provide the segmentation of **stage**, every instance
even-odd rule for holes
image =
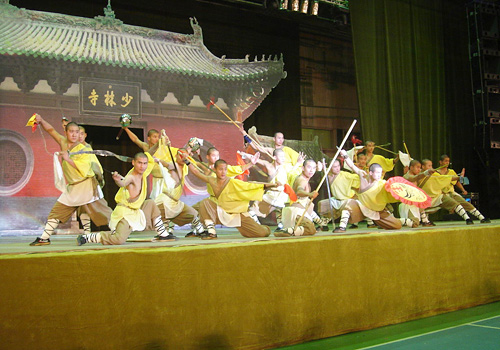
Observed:
[[[35,235],[0,233],[0,267],[2,272],[0,318],[1,349],[264,349],[397,323],[500,300],[500,219],[488,224],[467,225],[462,221],[437,223],[436,227],[386,231],[361,227],[340,235],[322,231],[311,237],[248,239],[231,229],[218,229],[219,239],[206,241],[183,237],[189,230],[176,230],[179,241],[162,243],[147,242],[155,233],[134,233],[124,246],[76,245],[75,235],[55,235],[50,246],[30,247]]]

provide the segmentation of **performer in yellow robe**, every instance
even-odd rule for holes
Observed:
[[[467,224],[473,224],[472,220],[468,214],[469,213],[479,218],[481,223],[488,223],[491,221],[484,217],[475,207],[454,191],[454,186],[457,184],[463,187],[458,181],[460,178],[456,172],[452,169],[448,169],[449,163],[449,156],[444,156],[440,161],[440,168],[435,171],[430,178],[423,179],[419,185],[433,200],[430,207],[426,209],[426,212],[431,213],[438,211],[441,208],[447,209],[450,213],[455,212],[466,221]],[[432,169],[432,161],[426,159],[422,161],[422,169]]]
[[[331,177],[329,173],[329,179],[331,198],[329,199],[321,200],[318,204],[320,215],[328,215],[330,211],[330,204],[333,210],[333,220],[340,217],[340,223],[338,228],[334,228],[333,232],[340,233],[345,232],[351,213],[351,209],[348,202],[357,195],[355,190],[359,189],[360,184],[359,175],[341,170],[341,166],[339,160],[334,160],[331,170]]]
[[[304,161],[301,174],[294,180],[293,189],[297,196],[297,201],[291,204],[290,206],[283,209],[283,229],[278,229],[274,232],[274,236],[281,237],[309,235],[313,235],[317,232],[314,223],[315,218],[319,217],[314,211],[314,203],[312,202],[318,195],[318,191],[312,191],[309,182],[316,171],[316,161],[309,159]]]
[[[170,226],[170,221],[180,226],[191,223],[192,231],[185,236],[192,237],[200,235],[204,230],[199,218],[198,211],[180,200],[183,193],[185,178],[188,173],[188,168],[183,161],[181,155],[182,152],[187,153],[187,150],[181,148],[176,152],[175,163],[171,162],[160,161],[160,166],[163,176],[162,192],[154,200],[160,209],[164,224],[169,232],[173,232]]]
[[[341,154],[352,169],[358,174],[360,181],[360,186],[357,200],[350,200],[349,205],[351,208],[351,220],[358,222],[367,217],[375,222],[374,223],[384,229],[400,229],[402,226],[402,222],[393,216],[386,208],[387,204],[397,202],[385,189],[385,182],[382,178],[383,168],[378,164],[372,164],[369,169],[368,175],[362,170],[356,167],[352,161],[348,156],[346,151],[342,149]]]
[[[184,156],[185,162],[194,175],[207,183],[207,190],[210,196],[201,202],[199,211],[201,220],[204,224],[207,230],[202,239],[217,239],[217,234],[215,228],[215,224],[221,224],[227,227],[236,227],[241,234],[245,237],[266,237],[270,235],[270,230],[268,226],[257,224],[250,216],[248,212],[249,202],[253,200],[261,200],[264,192],[264,188],[276,187],[275,184],[250,183],[227,177],[227,162],[221,159],[217,160],[215,164],[215,171],[216,177],[206,175],[202,173]]]
[[[289,201],[290,201],[289,196],[285,191],[284,186],[286,184],[293,187],[294,179],[302,173],[302,167],[298,164],[302,164],[304,155],[300,153],[299,159],[295,166],[292,166],[286,162],[285,150],[277,149],[273,151],[274,161],[270,162],[260,159],[257,160],[257,164],[262,165],[269,177],[269,183],[276,183],[278,187],[270,189],[264,194],[262,201],[255,201],[248,212],[257,223],[259,216],[264,218],[274,211],[276,212],[276,218],[279,229],[283,228],[281,217],[282,215],[282,210]],[[243,154],[247,157],[251,155]]]
[[[398,161],[399,157],[393,158],[386,158],[382,156],[373,153],[375,148],[375,142],[371,141],[366,141],[365,144],[366,151],[365,151],[367,158],[367,165],[368,167],[373,164],[378,164],[382,167],[383,171],[382,178],[384,177],[386,172],[392,171],[396,162]]]
[[[417,227],[422,220],[422,226],[426,227],[431,226],[435,226],[435,224],[429,221],[428,217],[424,209],[416,206],[403,203],[399,203],[399,214],[402,220],[403,219],[411,220],[413,223],[412,227]],[[421,161],[414,159],[409,162],[408,171],[404,174],[403,178],[414,184],[416,186],[426,177],[430,176],[434,171],[433,169],[429,169],[422,171]]]
[[[36,238],[30,245],[35,246],[50,244],[50,238],[60,222],[66,222],[79,207],[84,207],[84,212],[88,214],[94,223],[99,226],[108,224],[111,213],[111,211],[103,197],[102,192],[98,186],[94,171],[92,169],[92,157],[88,154],[83,154],[69,155],[69,152],[78,152],[86,149],[85,146],[79,143],[80,129],[76,123],[71,122],[66,125],[66,135],[62,136],[46,121],[40,115],[36,115],[36,122],[42,126],[61,147],[62,165],[61,172],[55,172],[61,175],[57,179],[58,189],[63,192],[50,212],[42,235]],[[58,160],[56,155],[54,164],[59,165]]]
[[[113,173],[113,180],[120,187],[115,197],[117,205],[113,211],[109,224],[111,232],[104,232],[80,235],[77,238],[78,245],[82,245],[86,243],[101,243],[105,245],[117,245],[125,243],[127,239],[132,231],[141,231],[155,229],[158,235],[153,238],[158,241],[171,241],[177,238],[166,230],[161,219],[160,211],[152,199],[147,199],[147,177],[151,172],[155,162],[149,153],[141,153],[136,154],[132,163],[133,167],[124,178],[116,172]]]

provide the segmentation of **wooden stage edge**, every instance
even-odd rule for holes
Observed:
[[[250,239],[241,237],[235,229],[218,229],[219,239],[207,241],[183,238],[187,230],[176,230],[179,241],[167,243],[132,242],[119,246],[85,245],[78,248],[74,235],[55,235],[50,246],[32,247],[28,245],[36,236],[1,234],[0,239],[0,270],[2,274],[0,286],[0,329],[2,349],[193,349],[268,349],[403,322],[500,300],[500,219],[488,224],[467,225],[463,222],[439,222],[436,227],[388,231],[359,228],[340,236],[325,231],[309,237]],[[149,239],[154,233],[132,234],[133,239]]]
[[[305,240],[330,237],[355,237],[368,234],[416,234],[423,231],[435,231],[469,229],[477,229],[494,226],[500,230],[500,218],[488,224],[482,224],[475,220],[475,225],[466,225],[464,221],[438,221],[434,227],[422,227],[412,228],[404,227],[399,230],[368,229],[365,222],[360,223],[358,229],[349,229],[344,233],[332,233],[332,223],[329,224],[329,231],[319,231],[313,236],[291,237],[284,238],[280,237],[275,237],[273,233],[268,237],[260,238],[243,238],[236,229],[217,226],[218,240],[202,240],[198,238],[187,238],[183,237],[191,230],[176,227],[174,234],[179,239],[172,242],[152,242],[152,238],[157,233],[153,231],[145,232],[133,232],[125,244],[116,246],[106,246],[90,243],[77,247],[75,234],[57,234],[52,236],[50,245],[33,247],[28,244],[43,232],[42,230],[36,231],[32,230],[28,231],[17,230],[13,231],[0,231],[0,255],[11,254],[27,254],[72,251],[121,249],[173,247],[177,248],[199,246],[221,247],[229,244],[244,245],[256,242],[283,241],[300,239]],[[277,226],[270,226],[273,232]]]

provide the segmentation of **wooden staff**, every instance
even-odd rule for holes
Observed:
[[[398,155],[398,153],[392,151],[384,148],[380,146],[376,145],[375,147],[385,151],[391,153],[395,155]]]
[[[327,186],[328,200],[330,211],[332,219],[332,222],[335,226],[334,221],[334,214],[333,207],[331,201],[331,192],[330,185],[328,177],[328,173],[326,173],[326,182]],[[322,161],[322,162],[324,169],[326,169],[326,165],[324,157]]]
[[[241,130],[240,126],[216,104],[215,103],[212,99],[210,102],[210,104],[214,106],[224,115],[239,129]],[[266,151],[262,145],[256,140],[249,135],[247,134],[246,136],[251,140],[261,147],[263,152],[273,159],[273,157],[270,153]]]
[[[409,151],[406,145],[405,141],[403,141],[404,149],[405,147],[406,152],[411,159],[411,157]]]
[[[331,169],[333,165],[335,160],[344,146],[357,121],[355,118],[344,138],[340,146],[341,147],[337,147],[337,151],[331,162],[322,179],[314,192],[318,192],[320,188]],[[295,233],[295,229],[299,226],[302,221],[304,216],[308,209],[308,208],[312,202],[312,199],[306,206],[305,204],[305,209],[302,215],[296,223],[293,230]]]

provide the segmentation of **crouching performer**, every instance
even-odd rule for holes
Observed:
[[[264,193],[264,189],[278,186],[280,184],[256,183],[251,183],[227,177],[227,164],[223,159],[216,160],[214,168],[216,177],[210,176],[203,174],[191,164],[184,153],[184,161],[195,176],[207,183],[207,190],[210,196],[200,202],[199,210],[200,218],[206,229],[205,233],[202,235],[202,239],[217,239],[215,224],[221,224],[227,227],[236,227],[242,236],[251,238],[258,237],[266,237],[270,235],[271,231],[268,226],[258,224],[251,218],[248,212],[249,201],[256,200],[261,201]]]
[[[351,220],[356,222],[367,218],[371,219],[379,226],[384,229],[401,229],[402,225],[401,221],[393,216],[386,208],[386,204],[397,202],[386,190],[384,186],[386,181],[382,179],[383,168],[376,162],[369,167],[368,177],[366,177],[366,172],[357,168],[348,156],[346,151],[342,149],[341,154],[347,163],[360,178],[360,186],[358,196],[358,200],[350,200],[349,205],[351,208]]]
[[[309,235],[314,235],[317,231],[314,223],[319,217],[314,211],[314,205],[312,202],[318,195],[318,191],[311,191],[310,183],[309,182],[316,171],[316,161],[309,159],[304,162],[303,167],[302,174],[297,177],[294,182],[293,189],[297,196],[297,201],[293,203],[288,207],[284,207],[282,216],[284,228],[276,230],[274,234],[277,237],[283,237]]]
[[[181,157],[182,152],[187,153],[187,149],[181,148],[174,157],[176,162],[166,162],[162,160],[159,163],[163,178],[162,191],[154,200],[159,208],[164,221],[164,225],[169,233],[173,233],[173,229],[169,226],[171,222],[180,226],[191,223],[192,231],[185,237],[191,237],[198,236],[205,230],[199,220],[198,213],[194,208],[186,204],[180,200],[183,193],[185,178],[188,173],[188,168],[183,161]]]
[[[132,162],[133,167],[124,178],[116,172],[113,173],[113,179],[120,188],[115,197],[117,205],[111,215],[109,226],[112,232],[103,232],[80,235],[77,238],[78,245],[82,245],[86,243],[101,243],[104,245],[117,245],[125,243],[127,239],[132,231],[156,230],[157,234],[154,239],[158,241],[171,241],[177,238],[166,231],[162,221],[160,211],[154,201],[150,199],[146,200],[147,192],[147,177],[151,172],[155,163],[153,158],[147,153],[137,153]]]

